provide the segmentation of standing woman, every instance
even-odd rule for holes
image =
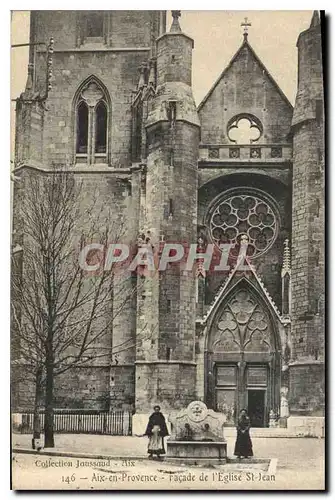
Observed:
[[[249,434],[250,426],[250,420],[245,409],[241,409],[237,427],[237,436],[235,446],[234,455],[238,456],[238,458],[244,457],[247,458],[253,456],[253,452],[251,439]]]
[[[169,435],[167,428],[165,419],[164,415],[160,411],[160,407],[155,405],[154,409],[154,413],[149,417],[149,421],[146,430],[145,435],[149,437],[148,450],[149,455],[149,459],[153,459],[153,455],[157,455],[158,460],[161,455],[165,455],[164,441],[164,437]]]

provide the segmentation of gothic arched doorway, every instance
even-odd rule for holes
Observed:
[[[235,425],[237,416],[241,408],[247,408],[251,419],[252,427],[264,427],[268,425],[270,410],[278,414],[280,403],[280,345],[279,336],[271,313],[262,297],[247,280],[242,279],[228,294],[218,307],[209,326],[205,359],[205,381],[206,401],[209,407],[226,414],[227,420],[225,425]]]

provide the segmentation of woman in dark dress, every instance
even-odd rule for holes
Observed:
[[[237,430],[237,437],[235,445],[234,455],[238,456],[238,458],[244,457],[247,458],[253,456],[253,452],[251,439],[249,434],[250,426],[250,420],[245,409],[241,409],[240,416],[238,421]]]
[[[148,450],[149,455],[149,459],[153,459],[153,455],[156,455],[159,460],[161,455],[165,454],[164,441],[164,437],[169,435],[166,424],[165,418],[161,412],[159,406],[154,406],[154,413],[149,417],[149,421],[146,430],[145,435],[149,437]]]

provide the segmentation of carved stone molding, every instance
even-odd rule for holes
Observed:
[[[103,92],[96,82],[90,82],[83,90],[81,93],[81,96],[85,101],[89,107],[95,107],[95,106],[104,96]]]

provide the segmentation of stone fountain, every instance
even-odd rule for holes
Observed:
[[[171,425],[171,432],[170,437],[167,441],[167,460],[182,462],[186,464],[197,464],[205,465],[221,463],[226,463],[227,457],[227,445],[224,438],[223,429],[225,418],[223,414],[217,413],[209,409],[202,401],[194,401],[189,404],[187,408],[174,415],[169,416],[169,421]]]

